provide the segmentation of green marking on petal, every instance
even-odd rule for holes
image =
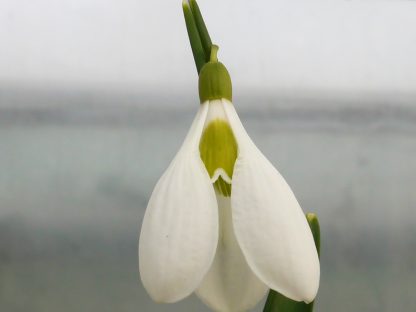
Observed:
[[[228,123],[223,120],[217,119],[210,122],[203,132],[200,142],[199,149],[201,158],[205,165],[211,179],[217,169],[223,169],[230,179],[232,178],[234,166],[237,157],[238,147],[233,133]],[[230,196],[231,192],[231,185],[225,181],[221,177],[216,180],[215,186],[218,191],[225,196]]]
[[[215,189],[221,194],[225,197],[230,197],[231,195],[231,184],[230,184],[223,180],[224,179],[220,176],[214,184]]]

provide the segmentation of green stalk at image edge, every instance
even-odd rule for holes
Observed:
[[[312,312],[314,305],[314,301],[308,304],[303,302],[299,302],[292,300],[273,290],[270,290],[263,312]],[[320,255],[320,228],[317,216],[312,213],[307,213],[306,217],[312,232],[314,239],[316,248],[318,252],[318,255]]]
[[[198,5],[196,0],[184,0],[182,4],[189,39],[192,51],[198,74],[199,75],[204,65],[210,61],[212,45],[212,42]],[[292,300],[273,290],[270,290],[263,312],[312,312],[313,310],[314,302],[307,304],[303,302],[299,302]],[[308,213],[306,217],[312,232],[317,250],[320,255],[320,228],[317,216],[312,213]]]

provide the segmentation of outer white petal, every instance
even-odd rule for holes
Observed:
[[[139,266],[141,278],[144,286],[154,300],[160,302],[175,302],[191,294],[199,285],[209,269],[214,257],[218,239],[218,214],[216,198],[209,176],[199,156],[198,145],[207,112],[207,104],[203,104],[200,108],[186,139],[177,155],[157,184],[152,194],[147,207],[142,226],[139,245]]]
[[[248,265],[236,240],[232,224],[230,199],[217,194],[218,205],[220,220],[220,233],[216,256],[212,265],[208,273],[200,286],[196,292],[200,299],[214,310],[224,312],[233,312],[246,311],[260,301],[267,291],[268,287],[258,279],[256,275],[251,270]]]
[[[254,272],[266,285],[292,299],[298,301],[310,302],[315,298],[319,285],[320,270],[318,257],[312,234],[304,214],[290,188],[281,175],[256,147],[247,134],[241,123],[233,106],[225,101],[224,106],[239,147],[239,154],[234,168],[231,201],[234,227],[237,239],[249,265]]]

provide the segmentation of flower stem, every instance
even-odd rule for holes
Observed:
[[[188,35],[198,73],[199,73],[206,61],[206,57],[199,34],[195,21],[195,20],[188,1],[184,0],[182,4]]]
[[[200,10],[196,0],[189,0],[190,7],[192,11],[193,15],[198,31],[201,41],[206,57],[206,62],[207,60],[208,62],[211,51],[212,42],[208,31]]]
[[[196,0],[184,0],[182,4],[188,35],[197,69],[198,75],[202,68],[210,59],[212,42],[198,5]]]
[[[306,216],[308,222],[314,239],[316,248],[318,253],[318,256],[320,256],[320,227],[318,219],[315,213],[307,213]]]

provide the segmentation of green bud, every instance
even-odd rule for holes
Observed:
[[[225,99],[232,101],[232,85],[230,76],[227,69],[222,63],[218,62],[217,56],[218,46],[214,45],[211,48],[211,52],[210,61],[203,66],[200,72],[199,77],[199,95],[201,103],[202,103],[208,100]]]

